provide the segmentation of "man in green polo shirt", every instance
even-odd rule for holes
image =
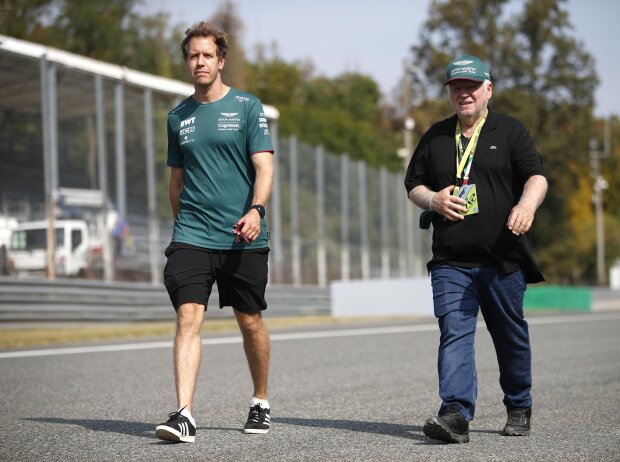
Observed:
[[[177,315],[177,328],[174,345],[174,363],[178,410],[169,414],[169,420],[156,428],[157,438],[177,442],[195,442],[196,425],[192,412],[192,402],[201,359],[200,330],[213,283],[217,282],[221,307],[232,306],[244,340],[244,347],[254,387],[248,419],[244,427],[244,433],[267,433],[270,426],[270,408],[267,398],[270,340],[260,312],[268,307],[264,298],[267,280],[268,236],[264,216],[273,181],[273,150],[266,118],[260,101],[252,95],[227,86],[220,79],[228,48],[226,34],[201,21],[189,28],[181,45],[186,68],[193,80],[195,92],[168,114],[168,164],[170,168],[169,197],[175,221],[171,245],[166,249],[167,262],[164,272],[164,282]]]

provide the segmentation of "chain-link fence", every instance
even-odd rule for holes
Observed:
[[[172,224],[167,192],[168,172],[166,165],[166,115],[171,108],[194,90],[190,85],[132,71],[63,52],[0,36],[0,213],[12,224],[13,242],[0,242],[9,246],[8,259],[0,268],[17,275],[32,275],[51,267],[57,276],[79,276],[112,280],[143,280],[159,283],[164,260],[163,250],[170,240]],[[275,284],[327,284],[330,280],[384,277],[401,277],[421,274],[430,249],[429,234],[417,230],[417,212],[406,200],[401,174],[374,169],[343,154],[335,155],[298,142],[296,138],[277,139],[277,110],[266,106],[276,146],[276,177],[267,217],[271,234],[270,281]],[[56,246],[31,245],[36,236],[55,236]]]

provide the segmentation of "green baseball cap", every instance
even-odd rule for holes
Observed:
[[[448,65],[446,71],[446,79],[444,85],[452,81],[461,79],[481,82],[487,79],[490,80],[490,73],[488,65],[481,59],[472,55],[462,55],[452,60]]]

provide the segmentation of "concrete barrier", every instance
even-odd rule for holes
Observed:
[[[391,316],[396,315],[433,316],[433,303],[430,277],[413,278],[336,281],[331,284],[330,296],[331,300],[331,315],[340,317],[353,316]],[[524,300],[524,310],[529,311],[540,310],[585,311],[609,309],[620,309],[620,292],[607,289],[600,289],[594,293],[592,287],[579,287],[545,284],[528,286]]]
[[[357,316],[387,316],[402,315],[433,316],[433,303],[430,277],[419,277],[417,278],[383,279],[344,281],[334,281],[331,285],[331,315],[336,317]]]

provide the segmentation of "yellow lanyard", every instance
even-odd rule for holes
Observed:
[[[461,130],[460,121],[457,119],[455,138],[457,154],[456,160],[457,166],[457,174],[456,172],[457,182],[462,179],[462,184],[467,185],[474,153],[482,127],[484,124],[488,115],[488,108],[483,117],[478,124],[464,152],[461,143]]]

